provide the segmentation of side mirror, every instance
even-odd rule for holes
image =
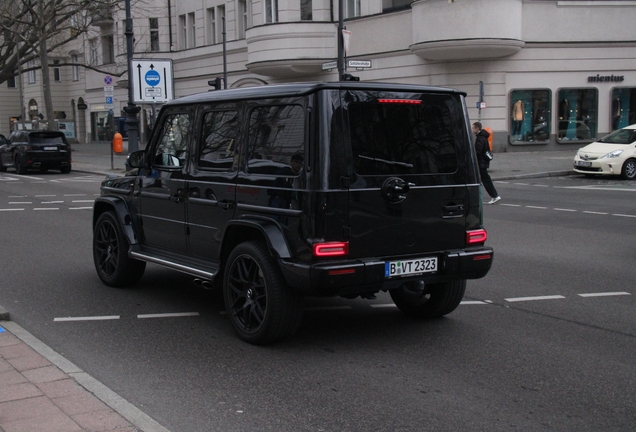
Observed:
[[[126,160],[126,165],[127,171],[136,168],[143,168],[145,161],[145,150],[139,150],[129,154]]]

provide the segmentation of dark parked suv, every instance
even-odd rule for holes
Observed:
[[[15,131],[10,134],[8,143],[0,146],[0,171],[6,171],[8,167],[14,167],[18,174],[25,174],[28,169],[36,169],[43,171],[50,169],[58,169],[63,173],[69,173],[71,169],[71,148],[64,133],[57,131],[35,130],[31,131]]]
[[[345,82],[278,85],[217,91],[178,99],[163,106],[146,149],[129,155],[126,177],[105,179],[94,207],[94,259],[97,273],[106,285],[118,287],[134,284],[142,277],[147,261],[192,275],[223,290],[227,313],[240,338],[258,344],[280,340],[294,333],[301,320],[303,295],[374,298],[375,293],[388,290],[395,304],[407,315],[418,318],[438,317],[452,312],[463,298],[467,280],[484,277],[492,265],[493,249],[484,245],[487,235],[482,225],[482,197],[463,93],[454,90],[408,85]]]

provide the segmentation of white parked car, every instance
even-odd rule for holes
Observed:
[[[631,180],[636,179],[636,124],[615,131],[604,137],[578,150],[574,160],[574,171],[580,173],[588,175],[619,175],[624,179]]]

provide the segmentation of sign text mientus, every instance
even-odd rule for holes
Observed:
[[[624,81],[624,76],[609,75],[602,75],[598,74],[595,76],[589,76],[588,78],[588,82],[620,82]]]

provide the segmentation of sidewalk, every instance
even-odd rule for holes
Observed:
[[[493,180],[507,180],[517,178],[529,178],[559,176],[576,174],[572,170],[575,151],[571,150],[561,151],[513,152],[495,153],[494,158],[490,165],[489,172]],[[125,168],[126,154],[116,155],[111,156],[110,146],[106,144],[74,144],[73,149],[73,170],[102,174],[124,174]]]

